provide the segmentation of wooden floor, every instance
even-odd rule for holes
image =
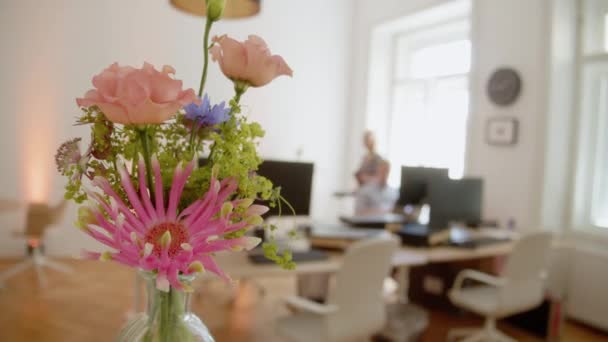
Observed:
[[[112,341],[132,308],[134,274],[132,270],[113,263],[66,260],[75,270],[73,276],[47,271],[49,287],[39,290],[34,272],[26,271],[7,282],[5,288],[0,289],[0,342],[31,342]],[[209,327],[218,342],[261,341],[282,341],[274,333],[274,319],[288,314],[279,297],[292,294],[295,284],[292,277],[256,280],[257,284],[267,289],[267,294],[261,297],[257,286],[246,283],[231,289],[223,283],[215,281],[204,284],[200,295],[193,297],[193,309]],[[423,341],[443,341],[448,328],[478,325],[481,321],[475,318],[459,318],[440,312],[431,312],[431,323],[423,337]],[[579,324],[568,322],[565,327],[563,341],[608,341],[608,336]],[[539,339],[505,325],[499,327],[519,341],[541,341]],[[0,272],[15,262],[0,261]]]

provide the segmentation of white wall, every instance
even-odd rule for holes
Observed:
[[[466,174],[484,177],[485,183],[485,213],[488,218],[496,218],[504,223],[511,217],[515,219],[517,226],[523,229],[538,229],[540,224],[540,207],[544,158],[545,120],[546,116],[549,33],[547,21],[549,18],[548,1],[543,0],[533,1],[521,0],[499,1],[479,1],[474,2],[473,42],[474,43],[471,121],[469,136]],[[491,103],[485,92],[486,83],[492,71],[501,66],[510,66],[519,71],[523,86],[521,94],[516,103],[506,108],[499,108]],[[500,148],[487,145],[484,141],[486,120],[491,117],[516,117],[519,121],[519,140],[516,146]]]
[[[125,64],[141,65],[144,60],[159,66],[167,63],[177,69],[177,77],[190,87],[197,88],[202,64],[201,49],[203,20],[175,11],[165,0],[103,0],[13,1],[1,0],[0,5],[0,40],[2,44],[2,62],[0,66],[0,144],[1,161],[0,198],[27,200],[37,196],[55,203],[61,198],[64,180],[56,175],[52,159],[56,145],[72,136],[87,136],[87,129],[72,126],[74,116],[79,112],[73,100],[89,89],[91,76],[115,61]],[[261,145],[261,154],[266,158],[296,159],[298,149],[302,149],[302,159],[315,162],[316,170],[314,182],[312,214],[316,217],[329,219],[335,217],[335,204],[330,195],[334,190],[342,188],[345,109],[348,58],[350,49],[351,7],[348,0],[325,0],[300,1],[266,0],[261,15],[251,19],[221,22],[214,29],[214,33],[227,33],[242,39],[252,32],[266,39],[273,52],[283,55],[294,71],[294,79],[282,78],[264,88],[251,90],[242,98],[250,117],[262,123],[268,134]],[[83,244],[91,245],[90,240],[71,226],[76,209],[72,208],[65,221],[50,237],[48,248],[52,254],[75,254]],[[23,248],[19,241],[9,238],[9,232],[22,224],[23,212],[0,215],[0,255],[19,255]],[[207,88],[214,101],[231,96],[231,86],[219,73],[217,65],[211,64]]]
[[[473,2],[472,25],[474,51],[471,80],[471,111],[465,175],[484,177],[485,182],[484,205],[485,217],[499,220],[504,224],[511,216],[522,229],[538,228],[540,216],[540,203],[544,153],[543,149],[546,102],[547,69],[546,65],[548,1],[504,0],[477,0]],[[357,38],[353,46],[353,74],[351,111],[354,115],[347,139],[347,145],[351,147],[348,153],[351,157],[348,162],[349,168],[354,169],[357,165],[361,151],[359,137],[365,128],[366,116],[366,103],[370,34],[374,27],[384,22],[391,21],[412,13],[450,2],[446,0],[418,0],[412,1],[384,0],[372,2],[361,0],[357,2],[354,33]],[[485,84],[492,71],[500,66],[511,66],[519,71],[523,80],[523,90],[518,102],[508,108],[499,108],[489,101],[485,92]],[[487,119],[501,116],[516,117],[520,122],[519,143],[515,147],[498,148],[485,144],[484,130]]]

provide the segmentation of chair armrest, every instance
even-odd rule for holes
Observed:
[[[471,279],[483,283],[497,287],[500,287],[504,285],[504,280],[498,277],[494,276],[475,270],[467,269],[460,272],[457,276],[452,289],[457,291],[460,290],[465,279]]]
[[[291,296],[284,299],[287,305],[297,310],[320,315],[327,315],[336,312],[339,308],[335,305],[330,305],[320,304],[316,302],[301,297],[295,296]]]

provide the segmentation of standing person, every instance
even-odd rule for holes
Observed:
[[[365,131],[363,138],[363,142],[367,152],[362,161],[361,165],[355,174],[359,187],[356,192],[355,207],[355,215],[371,215],[388,213],[392,211],[396,198],[396,192],[387,186],[387,182],[390,169],[390,164],[376,152],[376,144],[374,134],[370,131]]]

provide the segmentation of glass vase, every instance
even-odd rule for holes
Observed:
[[[124,325],[117,339],[120,342],[215,342],[206,325],[191,311],[189,306],[190,293],[179,291],[171,287],[168,292],[161,291],[156,288],[156,276],[149,272],[140,272],[140,276],[144,279],[146,292],[146,312],[137,314]],[[179,278],[183,283],[190,286],[194,276]]]

